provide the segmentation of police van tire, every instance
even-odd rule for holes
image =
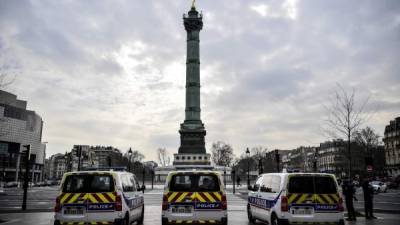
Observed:
[[[130,219],[128,211],[125,215],[125,217],[123,221],[123,224],[126,225],[130,225]]]
[[[139,225],[143,224],[144,218],[144,207],[143,205],[141,215],[139,219],[137,220],[137,224]]]
[[[228,225],[228,219],[229,218],[225,217],[223,219],[222,217],[221,224],[224,225]]]
[[[271,225],[281,225],[280,221],[279,220],[275,214],[272,214],[271,219]]]
[[[251,208],[249,204],[247,206],[247,213],[248,219],[250,223],[255,223],[256,219],[252,216]]]

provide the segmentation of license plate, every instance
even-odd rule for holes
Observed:
[[[84,214],[84,212],[83,208],[67,208],[64,210],[64,214],[73,215],[79,215]]]
[[[193,207],[191,206],[179,206],[177,207],[172,207],[172,213],[181,213],[183,214],[192,213],[193,209]]]
[[[298,209],[293,209],[292,212],[292,214],[301,215],[308,215],[313,213],[313,209],[311,208],[296,208]]]

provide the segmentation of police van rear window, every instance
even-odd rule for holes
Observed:
[[[306,193],[327,194],[332,194],[337,193],[336,183],[335,182],[333,178],[328,176],[293,176],[289,178],[288,191],[290,193]]]
[[[220,190],[218,178],[216,175],[210,174],[178,174],[172,176],[170,184],[170,191],[181,192],[215,192]]]
[[[66,193],[86,193],[107,192],[113,192],[114,190],[114,184],[113,177],[110,175],[100,175],[86,174],[84,175],[81,174],[77,175],[71,175],[67,176],[63,186],[63,192]]]

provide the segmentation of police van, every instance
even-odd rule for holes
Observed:
[[[254,186],[249,187],[247,210],[248,218],[249,222],[253,223],[257,220],[263,221],[273,225],[292,224],[344,224],[344,210],[342,197],[339,192],[339,188],[334,175],[330,174],[316,173],[270,173],[260,175],[257,179]]]
[[[138,221],[138,224],[142,224],[144,215],[144,200],[142,191],[144,187],[140,187],[136,178],[132,173],[121,171],[114,171],[85,171],[65,173],[62,179],[59,193],[56,199],[56,204],[54,209],[55,213],[55,217],[54,225],[61,225],[66,224],[70,225],[81,224],[119,224],[127,225],[134,221]]]
[[[166,180],[162,202],[162,225],[170,224],[191,223],[207,223],[212,224],[217,223],[227,225],[227,203],[225,190],[220,173],[212,171],[175,171],[169,173]]]

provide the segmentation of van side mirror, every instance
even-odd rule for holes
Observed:
[[[248,190],[250,191],[254,191],[255,190],[253,186],[252,185],[248,185]]]
[[[146,186],[144,185],[140,186],[137,190],[138,191],[142,191],[146,190]]]

